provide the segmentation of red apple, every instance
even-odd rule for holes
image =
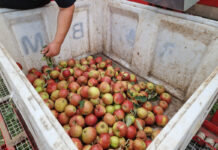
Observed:
[[[170,94],[166,93],[162,93],[160,96],[160,99],[167,102],[169,104],[171,102],[171,98],[172,99]]]
[[[90,150],[103,150],[102,146],[100,144],[96,144],[92,146]]]
[[[94,114],[98,117],[101,117],[105,115],[106,111],[105,107],[99,104],[97,105],[96,106],[94,110]]]
[[[65,114],[67,113],[63,112],[59,114],[58,117],[58,121],[63,125],[68,124],[69,121],[69,117]]]
[[[89,75],[89,78],[93,78],[98,79],[99,77],[99,71],[93,70],[91,70],[88,75]]]
[[[62,73],[64,77],[64,78],[68,78],[71,74],[70,70],[66,69],[65,70],[64,69]]]
[[[65,108],[65,112],[68,117],[72,117],[76,112],[76,107],[72,105],[67,105]]]
[[[147,148],[152,142],[152,140],[147,140],[145,142]]]
[[[82,98],[81,97],[81,96],[75,93],[71,93],[68,95],[68,99],[70,103],[71,104],[75,106],[78,106]]]
[[[123,80],[127,80],[126,81],[130,79],[130,74],[128,72],[124,72],[123,74],[122,72],[122,76]]]
[[[125,116],[125,114],[123,110],[121,109],[117,109],[119,110],[115,110],[113,114],[114,114],[117,120],[123,120]]]
[[[93,105],[90,101],[86,100],[85,101],[83,106],[79,106],[79,109],[82,115],[88,115],[92,113],[93,109]]]
[[[86,126],[85,125],[85,118],[84,120],[83,116],[79,115],[75,115],[70,119],[69,123],[70,127],[71,127],[76,124],[82,127]]]
[[[155,120],[156,118],[156,123],[159,127],[160,126],[164,127],[168,122],[168,117],[165,115],[156,115]]]
[[[16,62],[16,63],[21,70],[22,70],[23,67],[22,66],[20,63]]]
[[[79,69],[75,69],[77,70],[74,70],[74,77],[77,78],[83,74],[83,71]]]
[[[127,132],[127,127],[125,123],[120,121],[116,122],[113,126],[113,132],[116,136],[121,137],[125,137],[125,136]]]
[[[116,118],[111,114],[110,113],[106,113],[103,118],[103,121],[109,125],[110,126],[111,126],[116,122]]]
[[[105,93],[109,93],[111,91],[111,87],[110,87],[109,83],[105,82],[102,82],[99,87],[100,91],[100,92]]]
[[[114,77],[115,76],[115,72],[113,68],[107,68],[106,72],[105,70],[105,75],[110,77]]]
[[[76,79],[72,76],[70,76],[67,81],[68,81],[68,83],[74,82],[75,80]]]
[[[95,140],[97,135],[96,130],[95,128],[91,127],[85,127],[87,128],[83,129],[82,136],[82,141],[86,144],[90,144]]]
[[[154,114],[157,115],[162,115],[164,112],[163,108],[159,106],[154,106],[153,109]]]
[[[50,79],[46,80],[47,85],[50,84],[56,83],[53,79]]]
[[[130,139],[134,139],[136,136],[137,131],[135,127],[133,126],[129,126],[127,129],[127,131],[126,138]]]
[[[46,89],[46,91],[49,95],[50,94],[54,91],[57,90],[57,83],[51,83],[50,85],[49,83]]]
[[[100,135],[98,140],[98,144],[99,144],[104,148],[102,149],[106,149],[109,148],[110,144],[110,135],[108,133],[104,133]]]
[[[146,87],[149,91],[151,91],[155,90],[155,85],[153,83],[149,82],[147,82]]]
[[[78,150],[82,150],[83,146],[81,142],[78,138],[72,138],[73,143],[75,144],[78,149]]]
[[[144,142],[147,138],[146,133],[145,134],[144,130],[139,130],[137,133],[136,138],[142,139]]]
[[[76,82],[71,82],[68,86],[68,88],[71,90],[69,91],[76,93],[74,92],[78,92],[77,91],[80,87],[80,85]]]
[[[55,66],[53,70],[57,70],[57,71],[61,72],[61,70],[59,66],[56,66],[56,68]]]
[[[83,76],[79,76],[77,79],[77,83],[79,83],[81,85],[86,85],[87,83],[87,77]]]
[[[97,122],[97,118],[94,114],[90,114],[85,117],[85,121],[86,125],[90,126],[94,126]]]
[[[124,98],[122,94],[120,93],[115,93],[113,96],[114,103],[117,104],[122,104],[125,99]]]
[[[32,73],[28,73],[27,76],[26,76],[29,81],[33,84],[33,83],[37,78],[37,76],[36,75]]]
[[[146,125],[153,125],[155,122],[155,118],[154,114],[150,111],[148,111],[148,114],[145,120]]]
[[[113,92],[116,93],[122,93],[124,91],[124,87],[122,86],[122,82],[116,82],[112,87]]]
[[[100,57],[95,58],[95,62],[98,63],[100,63],[102,61],[102,57],[98,56]]]
[[[69,132],[71,137],[75,138],[79,138],[82,134],[82,127],[78,125],[74,125],[71,127]]]
[[[143,105],[144,108],[148,111],[152,111],[153,109],[152,103],[148,101],[146,101]]]
[[[133,111],[133,103],[131,101],[127,100],[126,100],[122,103],[122,107],[121,105],[123,111],[126,113],[129,113],[132,109]]]
[[[165,101],[160,101],[159,104],[159,106],[163,108],[165,111],[168,107],[168,103]]]
[[[105,76],[101,78],[101,82],[106,82],[110,84],[111,82],[111,78],[107,76]]]
[[[64,75],[63,77],[63,73],[60,73],[58,78],[60,81],[65,80]]]
[[[70,67],[74,67],[75,64],[75,60],[72,58],[67,61],[67,65]]]
[[[146,149],[146,145],[144,141],[140,139],[136,139],[135,141],[134,139],[133,146],[134,150],[145,150]]]
[[[61,89],[59,92],[59,97],[62,98],[66,98],[67,97],[69,92],[67,92],[69,91],[65,89]]]
[[[94,78],[90,78],[88,82],[88,86],[92,87],[93,86],[97,86],[98,85],[98,81]]]

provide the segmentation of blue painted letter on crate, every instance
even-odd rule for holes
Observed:
[[[43,41],[42,34],[39,32],[35,34],[34,39],[35,42],[33,44],[28,36],[23,36],[21,39],[21,40],[23,47],[25,55],[28,55],[30,52],[31,51],[34,53],[36,53],[39,49],[43,47]]]
[[[84,37],[83,23],[77,23],[73,25],[73,39],[80,39]]]

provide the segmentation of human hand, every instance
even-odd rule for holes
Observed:
[[[59,54],[60,52],[61,44],[54,42],[49,43],[44,49],[43,48],[42,54],[45,54],[46,57],[53,57]]]

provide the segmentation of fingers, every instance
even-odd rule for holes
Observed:
[[[46,54],[48,52],[49,48],[48,46],[47,46],[43,49],[42,54]]]
[[[50,49],[46,55],[46,57],[53,57],[54,56],[52,51]]]

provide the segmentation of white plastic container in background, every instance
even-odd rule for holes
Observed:
[[[138,4],[122,0],[77,0],[76,4],[76,8],[72,24],[59,56],[55,58],[55,62],[73,57],[80,57],[92,54],[102,53],[144,78],[157,84],[163,84],[170,93],[177,98],[179,102],[184,104],[174,116],[148,149],[151,150],[169,150],[184,149],[192,137],[197,131],[217,98],[218,88],[218,69],[214,69],[218,66],[218,22],[194,16],[178,13]],[[23,91],[16,87],[18,81],[26,91],[25,94],[31,94],[32,103],[31,107],[38,106],[41,108],[40,112],[46,117],[52,131],[57,130],[54,137],[53,147],[56,139],[62,141],[62,145],[68,146],[70,139],[46,107],[46,106],[22,73],[16,66],[14,61],[20,62],[24,68],[24,72],[33,67],[39,68],[44,64],[41,60],[40,50],[46,44],[53,39],[56,29],[56,18],[58,10],[54,3],[45,7],[37,9],[24,11],[4,10],[0,11],[0,42],[6,48],[1,48],[0,55],[0,66],[3,71],[10,86],[14,87],[20,95]],[[51,136],[43,135],[45,143],[50,142],[48,149],[52,148]],[[28,106],[24,96],[23,106],[19,107],[22,115],[26,116],[22,109]],[[40,124],[31,127],[40,131],[44,130]],[[38,135],[33,134],[34,138],[39,138],[40,134]],[[4,61],[8,62],[9,67],[4,65]],[[29,128],[32,121],[29,121],[28,126]],[[7,50],[13,59],[8,55]],[[40,138],[37,144],[41,143]],[[28,119],[27,115],[24,119]]]

